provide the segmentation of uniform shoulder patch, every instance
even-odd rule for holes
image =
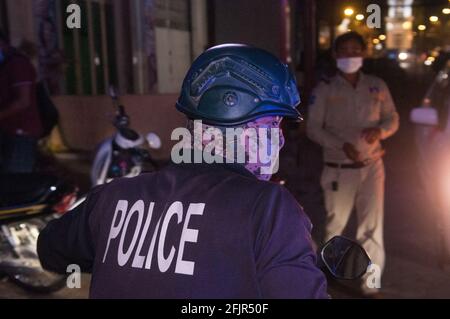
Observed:
[[[379,86],[375,85],[373,85],[369,87],[369,92],[372,93],[379,93],[380,91],[380,90]]]

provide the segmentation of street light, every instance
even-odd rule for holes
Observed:
[[[444,8],[442,11],[442,13],[446,15],[450,14],[450,8]]]
[[[375,44],[375,45],[380,43],[380,40],[376,38],[372,40],[373,44]]]
[[[402,53],[399,53],[398,58],[402,61],[404,61],[408,59],[408,53],[404,52],[400,52]]]
[[[435,58],[431,56],[429,56],[424,62],[424,64],[428,66],[432,65],[435,61]]]
[[[408,58],[408,54],[405,52],[401,52],[400,54],[399,52],[398,58],[403,61],[407,59]]]
[[[430,22],[436,22],[440,19],[436,16],[430,16],[429,19]]]
[[[383,41],[386,40],[386,35],[382,34],[380,35],[379,36],[379,40]]]
[[[404,23],[403,21],[402,27],[404,30],[408,30],[412,28],[412,22],[410,21],[405,21]]]
[[[357,14],[355,17],[356,20],[359,21],[365,20],[364,19],[364,15],[362,14]]]
[[[353,9],[349,7],[350,8],[346,8],[344,11],[345,16],[352,16],[354,14],[354,10]]]
[[[418,26],[418,30],[422,31],[426,30],[426,26],[421,24],[421,25]]]

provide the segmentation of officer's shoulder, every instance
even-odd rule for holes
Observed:
[[[333,85],[337,79],[336,80],[336,75],[332,76],[324,76],[320,78],[315,87],[314,92],[317,93],[322,93],[328,91]]]
[[[236,191],[243,190],[249,195],[251,193],[259,195],[260,200],[264,201],[266,199],[275,198],[282,198],[291,201],[296,201],[287,189],[276,182],[266,181],[260,180],[254,177],[246,176],[235,172],[231,172],[234,182]],[[230,172],[226,172],[227,176],[229,176]]]
[[[267,189],[271,188],[272,185],[276,185],[274,183],[260,180],[252,176],[248,176],[235,172],[225,171],[226,176],[233,176],[233,180],[237,190],[241,188],[247,192],[251,190],[255,193],[259,193]],[[219,179],[223,179],[224,172],[217,172]]]
[[[100,196],[105,193],[108,197],[112,193],[117,191],[122,192],[123,190],[130,189],[135,186],[142,185],[148,177],[148,175],[153,173],[147,173],[131,178],[127,178],[123,177],[121,178],[117,178],[108,183],[101,185],[95,187],[89,192],[90,196]]]
[[[274,199],[278,201],[280,201],[285,205],[296,207],[302,209],[296,198],[292,195],[290,191],[286,189],[286,187],[276,183],[270,182],[266,182],[260,181],[262,187],[262,191],[266,194],[266,198],[269,200],[273,200]]]
[[[328,90],[329,85],[321,81],[315,85],[315,86],[310,97],[308,104],[311,105],[315,104],[318,96],[323,96]]]
[[[319,88],[323,88],[327,87],[331,85],[334,79],[334,77],[322,76],[318,81],[316,87]]]
[[[309,218],[306,214],[303,208],[297,200],[291,193],[291,192],[281,185],[269,182],[265,182],[264,187],[265,188],[263,193],[261,193],[259,205],[261,207],[270,208],[266,212],[270,215],[276,215],[280,218],[292,221],[295,220],[301,220],[304,224],[307,229],[311,230],[312,226],[311,222]]]

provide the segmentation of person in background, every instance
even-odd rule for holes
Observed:
[[[360,71],[366,51],[366,44],[362,36],[355,32],[350,32],[337,37],[334,47],[334,56],[337,61],[338,74],[330,79],[320,82],[314,91],[310,104],[307,133],[310,138],[323,147],[325,167],[321,179],[327,213],[326,234],[326,241],[337,235],[342,235],[352,211],[356,208],[358,224],[357,239],[367,251],[375,264],[379,266],[382,274],[385,263],[385,255],[383,238],[384,192],[385,173],[383,159],[384,151],[380,142],[392,136],[399,129],[399,117],[388,88],[384,81],[379,78],[365,74]],[[379,290],[368,287],[364,280],[361,287],[364,293],[372,295],[379,294]]]
[[[42,126],[37,105],[36,90],[36,72],[29,59],[19,52],[9,44],[8,40],[5,34],[0,31],[0,172],[5,173],[28,173],[33,171],[34,165],[36,160],[37,142],[42,133]]]

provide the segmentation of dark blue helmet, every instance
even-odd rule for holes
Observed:
[[[206,51],[195,60],[184,81],[179,99],[176,105],[177,109],[185,114],[190,118],[202,120],[208,124],[222,126],[236,126],[264,116],[278,116],[298,119],[302,118],[296,107],[301,103],[295,79],[288,67],[273,55],[263,50],[245,45],[233,44],[227,44],[214,47]]]

